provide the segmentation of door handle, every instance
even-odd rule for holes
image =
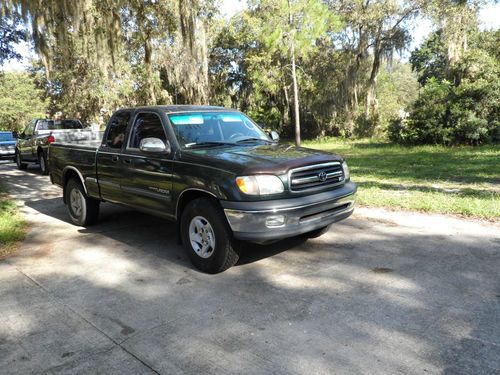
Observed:
[[[123,163],[127,164],[131,164],[131,159],[123,159]]]
[[[112,156],[111,160],[113,161],[111,162],[118,162],[119,160],[119,156]]]

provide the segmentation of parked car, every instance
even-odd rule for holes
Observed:
[[[19,169],[25,169],[29,163],[35,163],[39,164],[43,174],[48,174],[47,152],[49,144],[56,140],[85,140],[88,136],[88,132],[79,120],[71,119],[65,120],[33,119],[18,137],[15,152],[15,157],[17,165]]]
[[[0,160],[10,160],[15,161],[15,148],[16,142],[15,133],[8,131],[0,131]]]
[[[201,270],[211,273],[221,272],[233,265],[238,258],[237,240],[265,243],[299,235],[316,237],[326,232],[331,224],[348,217],[353,211],[356,186],[350,179],[349,170],[343,158],[335,154],[278,143],[278,135],[274,132],[269,136],[250,119],[240,112],[220,107],[200,106],[157,106],[118,110],[111,118],[100,143],[75,144],[58,142],[51,143],[49,151],[50,174],[51,182],[63,187],[63,199],[67,206],[70,219],[77,225],[86,226],[97,222],[100,202],[111,202],[172,220],[177,221],[181,241],[194,265]]]

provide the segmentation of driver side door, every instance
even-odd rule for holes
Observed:
[[[122,155],[122,165],[124,178],[121,183],[123,193],[131,199],[128,203],[142,210],[149,211],[155,214],[166,217],[172,217],[174,209],[172,195],[172,177],[173,167],[172,154],[167,152],[145,152],[140,149],[141,141],[146,138],[156,138],[161,140],[164,144],[169,145],[169,141],[163,120],[158,113],[145,111],[137,113],[130,131],[126,146]]]

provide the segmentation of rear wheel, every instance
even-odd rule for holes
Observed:
[[[190,259],[195,266],[202,271],[212,274],[222,272],[234,265],[240,257],[233,247],[233,243],[232,234],[221,209],[218,205],[216,201],[206,198],[198,198],[189,203],[184,210],[182,214],[180,226],[182,243]]]
[[[38,159],[41,171],[43,175],[47,175],[49,172],[46,153],[42,151],[41,150],[38,154]]]
[[[15,159],[17,167],[20,170],[25,170],[27,168],[27,164],[22,162],[21,154],[20,153],[17,149]]]
[[[99,201],[89,197],[86,195],[82,185],[77,179],[71,178],[66,185],[65,192],[66,202],[70,218],[73,223],[80,226],[87,226],[91,225],[97,221],[99,213]]]

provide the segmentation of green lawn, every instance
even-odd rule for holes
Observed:
[[[454,214],[491,220],[500,220],[500,146],[462,147],[423,146],[411,147],[404,147],[388,143],[363,140],[355,141],[345,141],[333,138],[323,140],[304,142],[304,146],[337,153],[346,157],[351,170],[351,179],[359,184],[359,203],[363,205],[405,209],[439,213]]]
[[[23,218],[19,212],[15,203],[15,202],[9,199],[0,185],[0,258],[12,251],[16,242],[22,240],[25,234],[26,224]]]

